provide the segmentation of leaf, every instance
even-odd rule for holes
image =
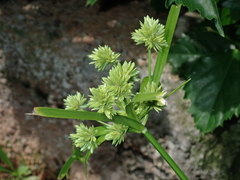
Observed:
[[[210,20],[214,19],[215,21],[215,27],[216,27],[218,31],[221,36],[224,36],[224,33],[219,15],[218,9],[215,0],[166,0],[166,6],[169,7],[174,1],[177,5],[182,4],[188,7],[189,11],[191,11],[191,12],[196,10],[200,12],[201,16]]]
[[[126,107],[126,112],[128,116],[129,117],[133,119],[139,120],[136,113],[134,109],[134,107],[133,103],[129,103]]]
[[[29,175],[32,173],[28,166],[22,165],[20,165],[17,169],[17,173],[20,175],[26,175],[24,176]]]
[[[7,156],[2,149],[1,145],[0,147],[0,159],[4,162],[13,170],[14,170],[14,168],[10,160]]]
[[[163,98],[166,98],[170,96],[181,88],[185,86],[191,79],[189,79],[183,83],[178,87],[169,93],[164,96]]]
[[[232,17],[233,21],[236,21],[240,19],[240,5],[239,0],[225,0],[222,4],[222,6],[230,9],[231,19]]]
[[[152,101],[157,100],[162,96],[163,92],[153,92],[147,93],[149,92],[142,92],[144,93],[139,93],[134,96],[132,100],[132,102],[139,102],[148,101]]]
[[[1,166],[0,167],[0,172],[4,172],[11,173],[12,171]]]
[[[70,168],[72,164],[82,153],[83,152],[79,150],[81,149],[77,149],[69,158],[65,164],[63,166],[58,176],[58,179],[61,179],[65,177],[65,176],[68,177],[68,171]]]
[[[102,121],[119,123],[130,127],[140,131],[144,130],[145,127],[142,124],[135,120],[127,117],[125,116],[117,115],[112,118],[114,119],[108,119],[105,115],[104,113],[91,112],[85,111],[78,111],[61,109],[44,107],[35,107],[33,113],[28,113],[25,115],[35,115],[39,116],[57,118],[72,119],[91,120]]]
[[[220,17],[222,21],[222,25],[224,26],[228,25],[233,24],[237,21],[232,18],[230,8],[221,8],[220,13]]]
[[[91,5],[91,6],[95,4],[97,1],[98,0],[87,0],[86,5],[87,6]]]
[[[194,119],[197,128],[203,133],[212,132],[217,127],[222,125],[225,120],[230,119],[233,115],[238,116],[240,115],[240,70],[239,51],[235,49],[233,51],[230,47],[230,44],[224,39],[220,37],[212,36],[212,33],[206,33],[194,32],[184,40],[180,40],[176,45],[172,47],[173,51],[171,52],[169,57],[172,64],[176,61],[178,69],[181,69],[180,75],[184,77],[193,79],[184,87],[185,93],[185,97],[191,100],[192,104],[190,110]],[[194,57],[196,53],[200,56],[192,61],[187,61],[187,56],[191,56],[192,52]],[[212,41],[212,48],[208,49],[203,48],[197,50],[196,46],[203,47],[208,47]],[[208,39],[205,45],[204,43],[204,39]],[[179,60],[184,63],[178,63]],[[190,42],[187,44],[187,39]],[[219,44],[221,42],[224,44]]]
[[[192,105],[190,111],[193,115],[195,123],[198,129],[205,133],[208,132],[212,132],[217,126],[222,126],[224,121],[231,118],[234,115],[239,117],[240,111],[240,70],[240,62],[232,58],[232,52],[218,54],[212,57],[206,57],[199,61],[193,64],[193,67],[199,67],[193,69],[189,75],[192,77],[192,84],[191,82],[185,86],[186,96],[184,97],[191,99]]]

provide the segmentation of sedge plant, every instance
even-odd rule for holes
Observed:
[[[140,88],[138,92],[133,91],[135,83],[140,81],[138,77],[138,70],[133,62],[125,62],[121,63],[119,59],[120,54],[113,52],[109,46],[98,46],[89,57],[92,61],[91,62],[100,72],[110,65],[109,75],[102,78],[102,84],[95,88],[90,88],[90,95],[87,97],[79,92],[73,95],[69,95],[64,99],[65,109],[61,109],[42,107],[35,107],[33,112],[29,115],[36,115],[45,117],[75,119],[98,121],[101,125],[96,127],[92,125],[89,127],[81,123],[75,126],[77,131],[69,136],[73,143],[74,148],[71,156],[62,168],[58,178],[62,178],[66,176],[73,161],[78,160],[82,162],[86,165],[90,156],[94,151],[99,146],[105,141],[111,141],[114,146],[121,144],[124,140],[125,133],[142,133],[162,156],[176,173],[181,180],[187,180],[187,177],[175,162],[162,147],[148,130],[146,125],[150,111],[153,110],[160,112],[166,104],[166,98],[187,83],[187,81],[172,92],[165,92],[160,82],[161,75],[167,58],[174,31],[177,21],[181,5],[177,6],[173,5],[170,10],[166,25],[166,27],[154,19],[148,16],[144,17],[144,21],[140,23],[140,28],[131,33],[133,39],[137,44],[145,44],[148,54],[148,76],[143,79],[140,83]],[[152,51],[159,52],[154,70],[151,69],[151,57]]]

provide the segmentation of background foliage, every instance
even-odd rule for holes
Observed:
[[[218,10],[220,13],[220,18],[224,24],[223,28],[225,33],[225,37],[220,36],[214,29],[213,25],[209,22],[203,21],[199,24],[194,24],[187,34],[181,38],[172,46],[169,57],[171,63],[174,68],[174,71],[178,73],[185,79],[191,78],[193,80],[184,87],[185,93],[185,98],[190,99],[192,103],[190,110],[198,129],[203,133],[212,132],[217,126],[222,126],[224,121],[240,114],[240,54],[239,49],[240,31],[239,20],[240,2],[232,0],[226,0],[218,2]]]

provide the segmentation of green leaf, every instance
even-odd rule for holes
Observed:
[[[192,77],[192,83],[187,84],[185,87],[186,95],[185,97],[191,99],[192,105],[190,111],[193,115],[197,127],[204,133],[213,131],[217,127],[223,125],[224,120],[230,119],[234,115],[239,117],[240,111],[240,70],[240,62],[232,58],[232,54],[233,53],[229,52],[216,55],[212,57],[206,57],[192,65],[199,68],[194,68],[189,75]]]
[[[146,90],[144,90],[149,81],[149,77],[147,76],[143,78],[141,83],[140,86],[140,92],[144,92]]]
[[[231,17],[233,21],[236,21],[240,19],[240,4],[239,0],[225,0],[222,4],[222,6],[230,9],[230,11]]]
[[[151,101],[158,100],[163,93],[161,92],[153,92],[147,93],[149,92],[142,92],[144,93],[140,93],[136,94],[132,100],[132,102],[136,102]]]
[[[68,177],[68,171],[75,160],[80,157],[82,153],[83,152],[79,150],[81,149],[76,149],[78,150],[74,150],[76,151],[71,155],[67,161],[63,166],[58,176],[58,179],[61,179],[65,177],[65,176]]]
[[[4,172],[11,173],[12,171],[1,166],[0,167],[0,172]]]
[[[128,116],[129,117],[133,119],[139,120],[138,119],[138,118],[134,109],[133,103],[131,103],[127,105],[126,108],[126,112]]]
[[[188,83],[191,79],[189,79],[183,83],[178,87],[169,93],[164,96],[164,98],[166,98],[173,94],[177,91]]]
[[[27,115],[36,115],[46,117],[58,118],[71,119],[91,120],[113,122],[125,125],[140,131],[144,130],[145,127],[142,124],[135,120],[124,116],[117,115],[112,118],[114,119],[109,119],[102,113],[93,112],[83,111],[78,111],[59,109],[55,108],[41,107],[35,107],[33,113],[27,113]]]
[[[95,4],[97,1],[98,0],[87,0],[86,5],[87,6],[91,5],[91,6]]]
[[[222,25],[224,26],[228,25],[233,24],[237,21],[235,20],[231,17],[231,13],[230,8],[221,8],[220,12],[220,16],[222,21]]]
[[[29,175],[31,174],[31,171],[28,166],[22,165],[20,165],[17,169],[17,173],[20,175],[26,175],[24,176]]]
[[[210,20],[214,19],[215,21],[215,27],[216,27],[218,31],[221,36],[224,36],[224,33],[219,15],[218,9],[215,0],[167,0],[166,2],[166,6],[168,7],[174,2],[177,4],[183,4],[183,5],[188,7],[189,11],[191,11],[191,12],[196,10],[200,12],[201,16]]]
[[[196,126],[202,133],[212,132],[217,127],[222,125],[225,120],[230,119],[233,115],[238,116],[240,115],[240,70],[239,51],[235,49],[231,49],[230,43],[225,40],[224,38],[215,36],[211,33],[205,33],[195,32],[184,40],[180,40],[175,47],[173,45],[173,50],[169,57],[171,63],[176,62],[178,68],[181,76],[193,79],[184,87],[185,91],[185,97],[191,100],[192,104],[190,110],[194,119]],[[191,52],[194,56],[198,55],[198,57],[193,57],[191,61]],[[196,46],[203,47],[197,50]],[[178,61],[184,62],[180,64]],[[203,40],[208,39],[208,42]],[[187,60],[189,55],[189,61]],[[175,61],[172,61],[174,57]],[[189,41],[187,45],[187,40]]]
[[[2,147],[0,147],[0,159],[4,162],[13,170],[14,170],[14,168],[10,160],[7,156],[2,149]]]

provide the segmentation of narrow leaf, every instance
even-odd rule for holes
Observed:
[[[171,92],[165,95],[164,98],[166,98],[173,94],[174,93],[188,83],[191,79],[189,79],[183,83],[177,88],[175,89]]]
[[[0,172],[4,172],[11,173],[12,171],[1,166],[0,167]]]
[[[162,92],[157,92],[151,93],[143,92],[145,93],[140,93],[136,94],[132,100],[132,102],[138,102],[149,101],[158,100],[159,98],[162,94]]]
[[[36,115],[46,117],[58,118],[71,119],[91,120],[102,121],[110,122],[114,122],[128,126],[133,128],[139,131],[141,131],[145,128],[142,124],[135,120],[124,116],[117,115],[112,118],[114,119],[109,119],[102,113],[93,112],[83,111],[77,111],[61,109],[44,107],[35,107],[33,113],[27,113],[27,115]]]
[[[58,179],[61,179],[65,177],[65,176],[68,177],[68,171],[70,168],[72,164],[77,158],[78,157],[81,155],[82,151],[79,150],[81,149],[77,149],[69,158],[65,164],[63,166],[58,176]]]
[[[137,119],[138,121],[138,118],[134,110],[133,103],[131,103],[127,105],[126,108],[126,112],[128,116],[129,117],[133,119]]]
[[[0,147],[0,159],[4,162],[13,170],[14,170],[14,168],[10,160],[7,156],[2,149],[2,147]]]

